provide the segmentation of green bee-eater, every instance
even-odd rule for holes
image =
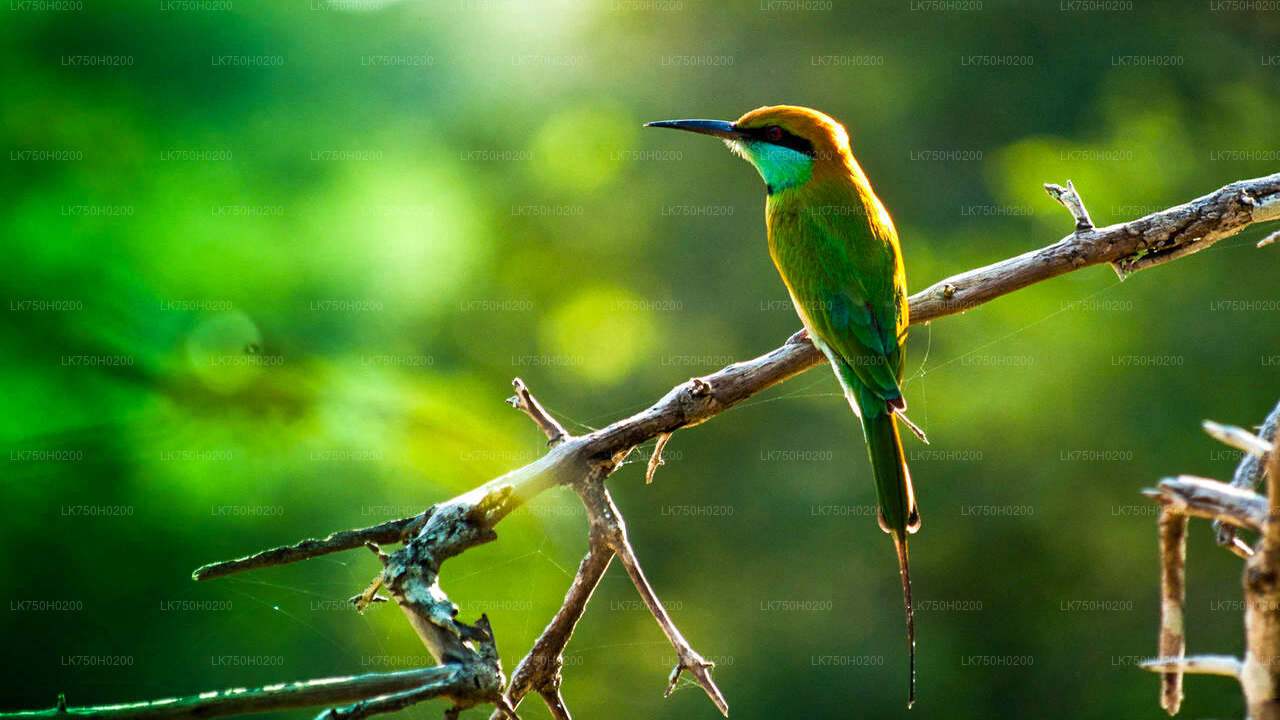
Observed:
[[[899,418],[923,439],[923,434],[902,415],[907,406],[901,390],[908,311],[905,274],[897,234],[891,219],[852,154],[845,128],[831,117],[809,108],[783,105],[758,108],[731,122],[708,120],[655,121],[646,126],[685,130],[722,138],[731,149],[754,165],[766,184],[767,239],[770,253],[811,340],[827,357],[851,407],[861,420],[877,489],[880,527],[892,536],[897,553],[906,612],[909,656],[909,708],[914,701],[914,626],[906,536],[919,530],[920,519],[897,425]]]

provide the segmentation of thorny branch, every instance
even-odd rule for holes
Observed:
[[[825,361],[803,331],[766,354],[676,386],[648,409],[584,436],[572,436],[547,413],[518,378],[511,404],[530,415],[548,437],[550,450],[539,459],[411,517],[267,550],[244,558],[207,565],[193,573],[196,580],[206,580],[246,570],[287,563],[372,544],[385,568],[360,600],[366,605],[380,586],[389,592],[440,666],[393,675],[396,681],[379,684],[366,676],[274,686],[126,706],[67,708],[64,701],[49,710],[0,717],[41,717],[67,713],[95,717],[121,717],[121,707],[136,716],[172,718],[240,714],[311,705],[355,704],[325,712],[325,718],[355,718],[396,710],[428,698],[441,697],[453,703],[447,716],[479,703],[493,703],[496,716],[514,717],[514,707],[528,692],[539,692],[556,718],[570,717],[558,690],[563,651],[598,582],[616,554],[678,654],[670,685],[688,671],[723,713],[728,711],[723,695],[710,679],[711,664],[694,651],[674,624],[645,577],[627,539],[621,515],[604,487],[604,481],[639,444],[700,424],[740,402]],[[1194,253],[1253,224],[1280,218],[1280,173],[1276,174],[1230,184],[1195,200],[1130,222],[1095,228],[1073,186],[1046,188],[1073,213],[1075,231],[1051,245],[940,281],[909,298],[911,323],[918,324],[965,311],[1026,286],[1093,265],[1110,262],[1121,276]],[[469,625],[456,620],[457,609],[437,584],[441,563],[469,548],[496,539],[495,525],[533,496],[555,485],[573,486],[586,504],[591,521],[590,546],[561,608],[506,684],[488,619]],[[658,446],[645,477],[649,481],[661,460]],[[404,546],[389,555],[376,547],[399,542]],[[1239,519],[1239,514],[1226,508],[1214,516]],[[1188,499],[1181,509],[1198,507]],[[1182,502],[1171,492],[1169,503]]]
[[[1253,454],[1245,452],[1232,477],[1231,485],[1237,488],[1253,491],[1262,479],[1265,468],[1260,458]],[[1219,544],[1228,547],[1242,557],[1247,557],[1251,550],[1248,545],[1236,537],[1234,527],[1215,520],[1214,526]],[[1277,438],[1277,428],[1280,424],[1280,403],[1278,403],[1263,422],[1259,434],[1260,439],[1271,442]]]
[[[1159,642],[1159,657],[1183,660],[1185,653],[1185,627],[1184,620],[1186,533],[1188,517],[1166,507],[1160,514],[1159,525],[1160,552],[1162,557],[1161,594],[1161,628]],[[1178,713],[1183,697],[1183,671],[1179,669],[1162,675],[1161,707],[1171,715]]]
[[[1255,720],[1280,720],[1280,625],[1280,521],[1280,454],[1273,443],[1241,428],[1205,421],[1203,429],[1215,439],[1244,451],[1266,469],[1267,496],[1258,495],[1251,489],[1187,475],[1163,480],[1156,489],[1143,492],[1163,506],[1159,524],[1161,567],[1161,625],[1158,657],[1143,664],[1145,668],[1162,674],[1160,705],[1172,716],[1178,712],[1182,699],[1182,681],[1184,672],[1233,676],[1240,682],[1249,717]],[[1223,527],[1242,527],[1260,532],[1261,537],[1253,548],[1233,537],[1246,551],[1244,577],[1246,652],[1243,660],[1222,656],[1184,657],[1185,537],[1187,518],[1192,515],[1212,518]],[[1271,423],[1280,410],[1279,403],[1264,425]]]

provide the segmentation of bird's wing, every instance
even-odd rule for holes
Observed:
[[[898,337],[899,309],[895,288],[892,249],[887,247],[860,218],[808,214],[799,217],[802,233],[811,239],[810,248],[816,248],[809,271],[798,273],[795,284],[808,320],[824,342],[843,359],[855,376],[877,395],[888,401],[902,397],[899,382],[902,365],[902,354]]]

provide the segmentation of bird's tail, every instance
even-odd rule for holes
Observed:
[[[875,401],[863,406],[862,422],[875,481],[879,503],[879,522],[882,529],[891,535],[897,553],[906,614],[909,660],[909,684],[908,709],[915,702],[915,654],[914,621],[908,554],[907,536],[920,528],[920,518],[915,502],[911,480],[898,430],[895,414],[888,411],[882,401]]]

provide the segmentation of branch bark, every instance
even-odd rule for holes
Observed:
[[[1159,646],[1159,657],[1182,660],[1185,654],[1185,627],[1184,616],[1186,540],[1188,516],[1166,509],[1161,512],[1159,520],[1159,542],[1162,561],[1161,586],[1161,618]],[[1183,698],[1183,670],[1180,668],[1162,675],[1160,706],[1171,716],[1178,712]]]
[[[60,696],[58,705],[47,710],[4,713],[5,718],[82,718],[86,720],[179,720],[222,717],[277,711],[354,701],[412,690],[425,690],[428,697],[452,696],[467,697],[474,678],[465,668],[457,665],[440,665],[433,667],[389,673],[330,678],[270,685],[250,690],[242,688],[203,693],[193,696],[91,707],[67,708],[64,699]]]
[[[1240,683],[1250,720],[1280,720],[1280,454],[1272,443],[1240,428],[1206,421],[1202,424],[1207,433],[1221,442],[1263,459],[1267,481],[1267,497],[1258,496],[1253,490],[1203,478],[1184,476],[1162,480],[1157,489],[1143,492],[1163,506],[1159,523],[1161,555],[1161,630],[1159,644],[1160,658],[1142,664],[1144,668],[1162,674],[1161,705],[1171,716],[1177,712],[1182,700],[1182,674],[1193,672],[1234,676]],[[1248,550],[1243,577],[1246,647],[1243,661],[1227,656],[1184,658],[1185,523],[1192,514],[1259,531],[1262,535],[1255,547]]]
[[[1280,521],[1280,461],[1280,453],[1272,449],[1267,464],[1269,514],[1257,552],[1247,561],[1244,575],[1246,651],[1241,672],[1241,684],[1245,694],[1248,716],[1254,720],[1280,720]]]
[[[440,666],[429,671],[470,673],[471,689],[465,694],[440,693],[462,707],[488,701],[504,712],[531,688],[541,693],[556,717],[568,717],[554,676],[538,671],[533,651],[515,672],[521,683],[502,693],[503,678],[493,636],[484,617],[474,627],[456,620],[457,609],[439,587],[438,576],[442,562],[471,547],[495,539],[495,525],[530,498],[551,487],[566,484],[578,490],[592,514],[593,492],[603,492],[595,506],[599,521],[609,512],[625,525],[602,484],[637,445],[707,421],[736,404],[826,360],[802,331],[771,352],[676,386],[649,408],[588,435],[571,436],[548,415],[518,379],[513,404],[530,415],[548,436],[551,450],[539,459],[412,517],[269,550],[244,558],[207,565],[193,573],[196,580],[206,580],[246,570],[292,562],[370,544],[405,543],[392,555],[378,554],[385,566],[377,583],[389,591]],[[1096,264],[1111,263],[1122,275],[1188,255],[1254,224],[1280,218],[1280,173],[1234,183],[1190,202],[1126,223],[1094,229],[1072,185],[1064,193],[1077,230],[1054,244],[943,280],[910,297],[910,320],[915,325],[960,312],[1038,282]],[[671,621],[641,571],[629,544],[606,523],[596,522],[592,532],[607,544],[608,555],[589,552],[560,613],[539,639],[558,658],[612,554],[618,553],[642,596],[677,651],[679,662],[672,676],[672,685],[681,672],[690,672],[724,713],[728,706],[710,678],[710,664],[693,651]],[[394,690],[402,696],[359,707],[363,714],[422,698],[426,682]],[[359,701],[388,694],[381,688],[341,696],[305,695],[311,704]],[[254,705],[238,712],[260,712],[277,706]]]

